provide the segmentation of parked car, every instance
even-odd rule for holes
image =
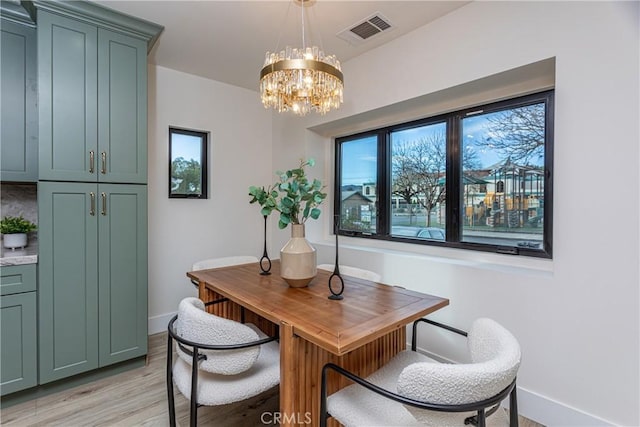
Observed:
[[[403,237],[424,239],[437,240],[445,241],[445,233],[444,229],[439,228],[435,227],[420,227],[398,226],[393,226],[392,228],[391,235],[397,237]]]
[[[418,233],[416,237],[421,238],[426,238],[436,240],[445,240],[445,234],[443,229],[432,227],[422,228]]]

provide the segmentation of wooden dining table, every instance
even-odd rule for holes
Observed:
[[[260,264],[256,263],[188,272],[186,276],[199,283],[199,296],[204,302],[226,297],[230,301],[208,307],[212,313],[228,318],[254,323],[269,335],[280,333],[280,413],[276,416],[282,425],[319,425],[321,370],[325,363],[332,362],[362,376],[367,376],[382,366],[406,347],[406,325],[449,304],[448,299],[344,275],[344,291],[342,300],[329,300],[328,282],[331,272],[320,270],[307,287],[291,288],[279,275],[279,261],[272,262],[271,275],[260,275]],[[331,373],[328,377],[328,394],[348,385],[348,380]]]

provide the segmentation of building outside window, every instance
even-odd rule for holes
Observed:
[[[339,233],[354,236],[532,256],[551,257],[552,247],[553,90],[476,107],[336,139],[336,214],[340,215]]]

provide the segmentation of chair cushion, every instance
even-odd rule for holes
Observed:
[[[401,426],[421,426],[402,404],[383,397],[357,384],[353,384],[342,389],[328,397],[327,402],[328,412],[344,426],[384,426],[388,427]],[[365,379],[395,393],[398,376],[407,365],[419,362],[434,361],[425,356],[413,351],[402,351],[381,368]]]
[[[494,396],[508,386],[515,378],[520,362],[520,348],[516,339],[504,328],[490,319],[478,319],[473,324],[467,337],[472,363],[468,364],[444,364],[412,351],[402,351],[383,367],[369,376],[367,380],[387,390],[415,400],[445,404],[459,404],[479,401]],[[357,384],[353,384],[335,393],[328,398],[328,412],[345,426],[407,426],[424,425],[437,427],[464,426],[464,419],[477,414],[473,412],[453,413],[424,410],[395,402],[374,393]],[[500,409],[487,418],[487,426],[508,426],[508,417],[504,409]]]
[[[371,427],[427,426],[440,427],[454,426],[463,427],[465,418],[476,414],[471,412],[459,413],[449,413],[421,410],[416,410],[421,413],[418,420],[412,413],[412,408],[383,397],[357,384],[353,384],[329,396],[327,402],[328,413],[346,427],[364,426]],[[399,353],[384,366],[365,379],[391,392],[398,393],[397,386],[397,380],[402,371],[408,366],[418,363],[425,363],[440,364],[434,360],[416,352],[407,350]],[[497,412],[487,418],[487,427],[508,427],[508,417],[501,407]]]
[[[197,402],[202,405],[213,406],[236,402],[253,397],[279,384],[280,374],[279,345],[274,341],[260,346],[262,350],[251,368],[237,375],[222,375],[198,370],[198,395]],[[182,359],[177,357],[173,372],[175,385],[182,394],[189,399],[191,398],[191,366]],[[249,325],[257,332],[260,339],[268,337],[253,325]]]
[[[507,387],[515,379],[520,363],[520,348],[516,339],[503,327],[491,319],[478,319],[473,324],[468,335],[468,344],[472,362],[467,364],[415,363],[406,367],[399,376],[397,386],[399,394],[416,400],[444,404],[460,404],[477,402],[494,396]],[[421,422],[433,421],[433,413],[408,406],[409,411]]]
[[[519,344],[516,338],[506,329],[492,319],[484,318],[480,318],[473,322],[468,334],[468,346],[471,359],[474,363],[493,361],[500,361],[503,366],[509,366],[518,368],[521,356]]]
[[[247,325],[211,314],[204,311],[205,306],[203,302],[197,298],[185,298],[180,302],[178,310],[178,319],[176,323],[176,331],[179,336],[193,342],[210,345],[236,344],[249,342],[258,340],[259,335],[256,331],[256,327],[252,328]],[[212,373],[227,375],[235,375],[250,369],[257,360],[261,350],[261,345],[244,349],[230,350],[200,350],[208,358],[200,363],[200,369]],[[178,355],[184,361],[191,365],[192,357],[176,347]]]

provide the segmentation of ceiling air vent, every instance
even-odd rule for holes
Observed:
[[[380,13],[375,13],[369,17],[346,29],[337,34],[339,38],[347,41],[353,44],[359,44],[372,37],[384,31],[387,31],[393,28],[389,20]]]

